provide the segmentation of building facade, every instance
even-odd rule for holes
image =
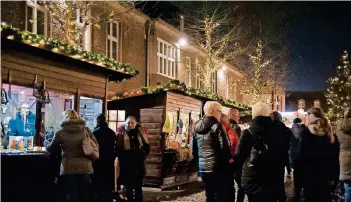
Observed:
[[[126,91],[138,89],[144,86],[155,86],[158,84],[164,84],[173,79],[179,80],[189,86],[201,89],[203,84],[199,78],[201,67],[204,63],[205,56],[196,45],[189,43],[182,43],[182,41],[190,41],[188,36],[183,32],[160,19],[153,19],[136,9],[131,9],[121,5],[117,2],[100,2],[104,5],[114,9],[115,13],[118,13],[117,17],[106,22],[100,23],[99,28],[94,26],[89,26],[86,30],[84,34],[82,46],[85,50],[105,55],[123,63],[129,63],[135,65],[139,71],[139,75],[132,79],[122,83],[109,83],[109,93],[114,94],[121,91]],[[60,24],[55,24],[51,13],[37,0],[30,1],[12,1],[2,2],[1,13],[2,22],[4,22],[20,29],[47,36],[59,40],[63,39],[61,32]],[[225,62],[222,68],[212,75],[212,81],[211,92],[219,95],[227,99],[232,99],[245,104],[251,103],[251,97],[247,95],[240,95],[238,86],[244,75],[233,66]],[[285,93],[282,89],[276,95],[276,103],[280,103],[275,110],[284,111],[285,101]],[[89,12],[93,15],[97,13],[102,13],[102,7],[93,8]],[[79,24],[81,20],[80,12],[78,9],[75,14],[76,21]],[[272,94],[264,92],[263,96],[269,96]]]

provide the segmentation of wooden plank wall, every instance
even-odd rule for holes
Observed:
[[[12,80],[12,84],[21,86],[32,87],[35,76],[36,74],[38,77],[38,82],[45,81],[47,89],[59,92],[71,94],[76,94],[79,88],[82,96],[103,99],[105,96],[105,90],[106,78],[102,75],[94,75],[90,73],[79,71],[74,71],[75,67],[67,67],[54,61],[49,61],[43,58],[23,53],[5,52],[3,51],[1,55],[1,76],[3,82],[7,82],[9,70],[11,70]]]
[[[144,185],[159,187],[162,181],[162,157],[164,145],[161,134],[164,120],[164,106],[156,106],[158,107],[140,109],[140,123],[148,129],[148,139],[150,144],[151,150],[150,154],[145,162],[146,166],[146,176],[144,180]]]
[[[181,112],[182,113],[190,113],[195,114],[200,115],[201,103],[201,101],[191,97],[175,93],[169,92],[168,91],[167,96],[166,111],[175,111],[175,112],[179,111],[180,108]]]

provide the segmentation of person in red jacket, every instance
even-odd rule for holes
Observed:
[[[235,132],[233,128],[231,126],[229,122],[229,119],[227,115],[223,114],[222,115],[221,119],[224,129],[226,130],[227,134],[230,143],[229,147],[230,146],[231,155],[234,157],[235,155],[236,149],[238,145],[238,140],[239,142],[238,136]],[[235,161],[232,159],[230,159],[230,163],[232,163]]]
[[[236,154],[236,150],[238,145],[241,131],[240,127],[236,124],[239,122],[239,114],[238,110],[234,109],[230,109],[228,113],[228,115],[222,115],[222,120],[224,123],[224,127],[227,128],[229,127],[231,129],[226,129],[228,132],[228,136],[231,143],[230,144],[230,148],[232,152],[232,156]],[[237,194],[236,198],[236,202],[244,202],[245,197],[245,193],[242,187],[241,186],[241,172],[236,172],[238,173],[234,173],[234,178],[238,186]],[[233,165],[233,159],[229,162]]]

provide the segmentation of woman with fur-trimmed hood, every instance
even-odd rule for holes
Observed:
[[[351,200],[351,109],[347,109],[344,114],[344,119],[340,120],[340,121],[337,126],[336,133],[337,136],[340,142],[340,180],[344,182],[345,192],[345,202],[350,202]]]
[[[302,132],[300,146],[297,159],[297,165],[301,171],[302,185],[304,192],[306,202],[332,202],[331,194],[335,189],[337,185],[339,176],[339,144],[336,136],[332,133],[330,124],[328,120],[324,115],[323,111],[319,108],[313,108],[308,111],[308,125]]]
[[[125,124],[117,129],[117,147],[116,152],[119,159],[120,167],[119,182],[126,186],[127,191],[127,195],[128,201],[132,201],[143,202],[142,185],[143,179],[146,173],[145,164],[144,162],[150,152],[150,146],[146,136],[145,131],[140,124],[139,125],[134,117],[128,117],[125,122]],[[133,200],[133,191],[135,191],[135,200]]]
[[[63,201],[77,202],[82,201],[88,201],[90,197],[89,195],[90,187],[90,180],[89,175],[94,173],[91,159],[84,154],[82,143],[83,139],[88,136],[97,144],[97,142],[91,131],[86,126],[86,122],[73,110],[67,110],[65,113],[65,119],[61,123],[61,129],[57,131],[47,149],[51,155],[58,155],[62,153],[61,165],[59,182],[63,190]]]

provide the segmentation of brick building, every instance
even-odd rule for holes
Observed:
[[[154,19],[135,9],[130,9],[123,6],[116,2],[101,2],[115,10],[115,13],[119,13],[117,20],[101,23],[99,29],[93,26],[89,27],[85,33],[82,45],[85,50],[106,55],[123,63],[129,63],[135,65],[140,72],[138,76],[128,81],[121,83],[111,83],[109,86],[109,93],[113,94],[119,91],[125,91],[137,89],[143,86],[154,86],[160,83],[166,83],[172,79],[177,79],[192,87],[201,88],[201,83],[197,76],[196,72],[190,73],[187,69],[193,69],[197,63],[199,65],[204,64],[204,55],[196,45],[189,43],[186,45],[181,45],[179,41],[188,39],[187,35],[173,26],[160,19]],[[49,12],[37,0],[31,1],[13,1],[1,2],[1,15],[2,21],[21,29],[44,35],[52,38],[62,40],[62,34],[60,34],[60,26],[54,23]],[[233,99],[246,104],[251,102],[250,96],[244,95],[240,95],[238,88],[234,81],[243,79],[244,75],[233,66],[227,63],[212,76],[212,93],[216,93],[227,99]],[[277,99],[281,99],[282,104],[286,102],[283,90]],[[92,13],[99,13],[101,8],[97,8],[90,11]],[[79,9],[75,14],[78,22],[80,20]],[[269,92],[267,96],[272,95]],[[281,109],[284,110],[283,104]]]

